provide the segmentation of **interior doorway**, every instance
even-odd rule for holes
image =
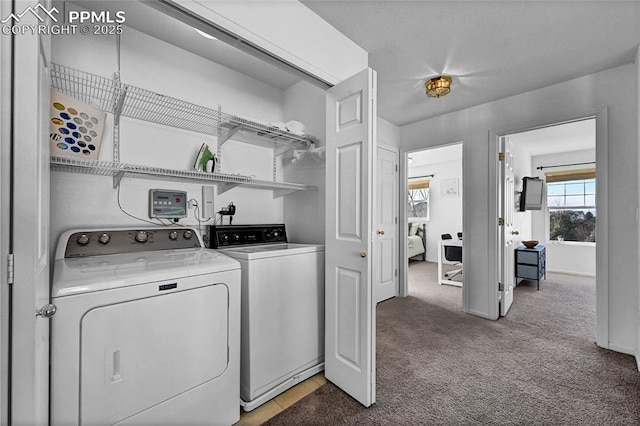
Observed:
[[[504,244],[508,227],[515,239],[511,250],[499,250],[499,274],[503,277],[499,291],[500,315],[505,316],[513,295],[506,286],[504,277],[515,277],[513,290],[517,291],[518,285],[544,289],[544,281],[549,273],[591,277],[596,277],[597,224],[598,199],[603,200],[598,194],[596,176],[596,117],[582,119],[511,134],[499,137],[501,165],[498,170],[505,170],[506,159],[502,159],[507,152],[513,168],[514,188],[510,191],[504,183],[504,172],[499,172],[499,205],[508,205],[507,201],[513,201],[512,221],[509,225],[502,219],[510,213],[502,213],[500,218],[502,225],[498,226],[499,238]],[[523,243],[530,241],[534,247],[530,252],[524,249]],[[528,262],[516,254],[523,254],[538,262]],[[531,189],[540,184],[541,191]]]
[[[462,256],[463,226],[463,196],[462,192],[463,154],[462,142],[447,145],[408,152],[405,159],[406,187],[402,197],[405,207],[404,219],[407,231],[404,236],[406,257],[403,261],[406,266],[405,282],[408,294],[427,291],[436,297],[439,292],[459,292],[460,309],[462,309],[462,288],[464,280]]]

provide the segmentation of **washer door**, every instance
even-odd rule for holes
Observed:
[[[228,304],[229,294],[226,285],[219,284],[96,308],[86,313],[81,322],[80,399],[80,423],[85,424],[113,424],[161,403],[170,404],[173,397],[194,388],[223,374],[228,364]],[[157,419],[159,425],[163,419]]]

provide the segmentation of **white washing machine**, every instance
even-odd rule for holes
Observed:
[[[240,322],[240,264],[218,252],[204,248],[199,235],[193,229],[168,227],[138,230],[83,230],[66,232],[60,237],[56,254],[51,298],[58,309],[51,321],[51,425],[231,425],[239,420]]]
[[[324,246],[318,245],[287,243],[285,225],[246,225],[212,226],[209,231],[210,245],[240,262],[242,270],[241,404],[245,411],[250,411],[298,383],[324,370]]]

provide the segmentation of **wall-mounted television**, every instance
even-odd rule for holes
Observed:
[[[523,187],[520,199],[520,211],[533,210],[542,210],[544,188],[544,181],[538,178],[532,177],[523,177]]]

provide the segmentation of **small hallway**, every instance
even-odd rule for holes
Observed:
[[[524,281],[515,289],[515,301],[508,316],[496,321],[490,321],[462,313],[461,288],[436,284],[436,263],[412,261],[409,297],[390,299],[377,305],[377,403],[366,410],[330,382],[268,421],[268,425],[312,424],[316,425],[405,424],[582,424],[640,424],[640,381],[634,357],[599,348],[595,344],[595,278],[550,272],[537,291],[535,281]]]

